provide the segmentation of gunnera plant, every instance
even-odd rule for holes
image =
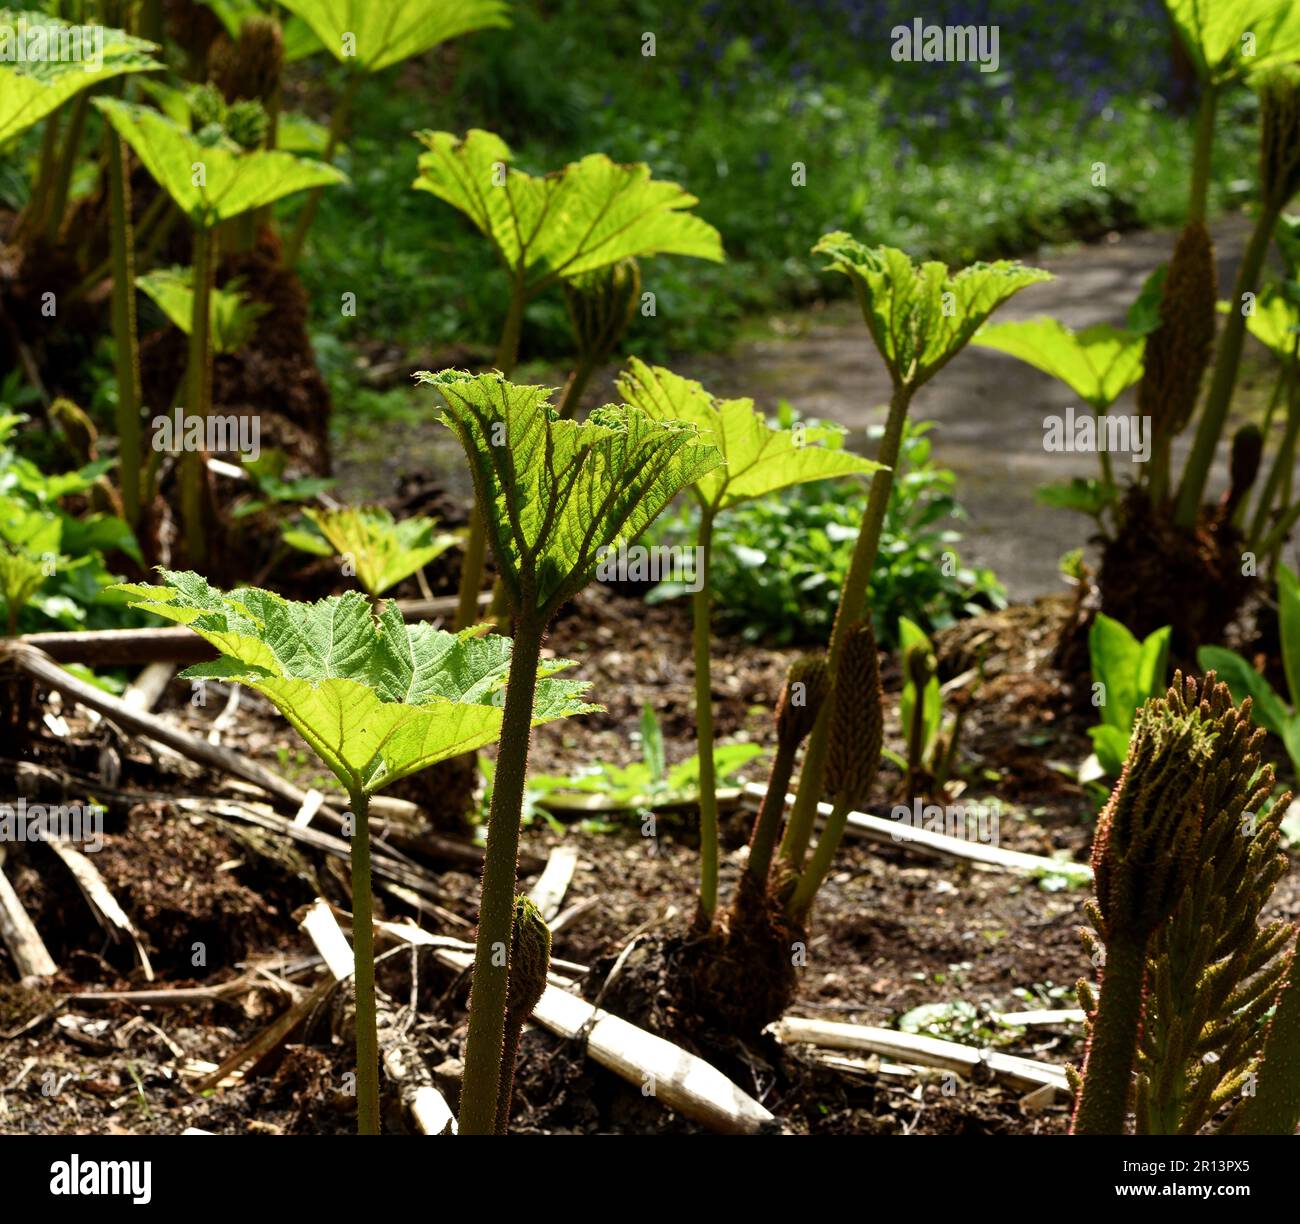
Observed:
[[[556,660],[539,669],[536,654],[527,660],[527,683],[519,683],[518,655],[507,638],[449,634],[426,624],[407,625],[391,600],[374,609],[365,595],[354,591],[310,604],[292,602],[256,587],[221,593],[196,574],[161,571],[164,586],[125,585],[118,588],[133,598],[133,606],[187,626],[220,652],[219,659],[190,668],[182,675],[194,681],[217,680],[245,684],[271,701],[336,777],[349,799],[356,1009],[358,1128],[360,1134],[379,1134],[378,1060],[368,813],[371,796],[380,789],[451,757],[486,746],[511,731],[592,709],[582,699],[585,683],[550,677],[570,664]]]
[[[511,969],[509,954],[514,924],[517,856],[530,742],[532,696],[545,634],[558,609],[590,583],[606,550],[621,540],[633,543],[673,497],[723,462],[721,453],[690,426],[655,420],[634,406],[605,406],[582,423],[561,419],[551,406],[549,388],[512,384],[500,373],[423,372],[415,376],[438,391],[446,406],[441,418],[462,443],[473,477],[477,511],[494,554],[513,623],[514,645],[490,809],[472,983],[460,1118],[462,1134],[497,1134],[503,1078],[513,1070],[503,1063],[509,1021]]]
[[[1100,994],[1081,982],[1080,1001],[1087,1015],[1088,1041],[1082,1076],[1073,1076],[1078,1094],[1072,1133],[1124,1133],[1131,1107],[1137,1133],[1196,1133],[1250,1083],[1264,1045],[1264,1021],[1287,967],[1291,930],[1282,921],[1259,925],[1259,914],[1287,864],[1278,852],[1280,820],[1288,799],[1272,803],[1273,771],[1261,765],[1258,749],[1261,733],[1251,728],[1249,702],[1235,708],[1229,690],[1209,672],[1201,686],[1178,673],[1166,696],[1150,701],[1138,712],[1123,772],[1100,819],[1092,852],[1096,895],[1088,911],[1095,932],[1084,935],[1101,975]]]

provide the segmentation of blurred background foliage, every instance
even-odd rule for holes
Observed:
[[[837,228],[952,262],[1025,254],[1044,244],[1094,238],[1113,228],[1180,222],[1191,136],[1189,86],[1159,0],[1070,5],[1054,0],[936,0],[924,8],[926,23],[999,26],[999,70],[985,74],[976,64],[894,63],[890,28],[913,20],[917,6],[897,0],[638,0],[593,7],[588,0],[524,0],[514,6],[512,29],[480,33],[365,82],[343,164],[353,186],[327,193],[302,272],[312,293],[319,354],[336,390],[358,393],[336,341],[364,333],[420,351],[489,340],[499,332],[499,273],[486,246],[447,210],[411,189],[419,146],[406,135],[419,128],[488,128],[506,137],[523,169],[543,173],[591,151],[649,164],[656,176],[678,181],[700,198],[699,212],[722,232],[729,259],[722,267],[678,260],[649,261],[645,285],[657,295],[657,317],[636,320],[624,347],[652,360],[727,344],[750,314],[791,306],[829,291],[808,250],[820,234]],[[1211,207],[1220,208],[1250,188],[1254,95],[1234,92],[1216,148]],[[564,357],[570,340],[557,294],[529,306],[524,357]],[[310,110],[339,69],[319,56],[295,67],[299,103]],[[360,319],[343,318],[337,306],[341,284],[359,293]],[[791,184],[796,161],[806,167],[806,187]],[[1105,163],[1106,186],[1092,183],[1095,162]],[[655,35],[655,55],[642,55],[645,34]]]

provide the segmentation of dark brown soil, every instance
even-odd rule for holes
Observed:
[[[354,1102],[343,1090],[353,1057],[349,1013],[338,990],[243,1082],[204,1095],[193,1092],[196,1079],[264,1029],[287,1005],[274,980],[311,984],[310,947],[293,912],[317,894],[346,907],[345,867],[177,810],[164,794],[222,790],[224,779],[181,776],[134,741],[121,742],[121,789],[155,790],[159,799],[110,807],[105,848],[94,861],[145,940],[161,987],[212,986],[251,973],[260,982],[220,1000],[166,1007],[61,997],[78,991],[144,988],[131,947],[110,944],[47,847],[30,846],[4,865],[61,968],[41,989],[0,988],[0,1129],[9,1132],[178,1132],[190,1125],[221,1133],[337,1133],[351,1129]],[[662,813],[650,838],[633,816],[558,832],[537,821],[524,828],[524,850],[537,859],[563,838],[580,851],[567,901],[599,900],[555,936],[554,955],[592,967],[579,988],[609,1010],[671,1035],[715,1063],[794,1131],[824,1133],[1043,1133],[1066,1128],[1067,1103],[1038,1107],[1007,1085],[906,1072],[863,1055],[855,1066],[828,1067],[804,1047],[782,1047],[769,1035],[745,1041],[681,1021],[663,987],[673,962],[708,950],[683,936],[693,911],[697,856],[693,817]],[[890,1026],[922,1004],[964,1002],[970,1011],[941,1030],[944,1036],[1064,1064],[1081,1055],[1078,1033],[1068,1028],[1017,1030],[996,1024],[995,1012],[1074,1005],[1068,989],[1089,968],[1077,938],[1084,892],[917,855],[911,850],[848,840],[814,910],[789,1015]],[[939,639],[943,675],[957,674],[973,650],[985,657],[987,680],[970,716],[960,756],[969,795],[1001,798],[1000,844],[1033,853],[1083,859],[1090,845],[1093,800],[1061,770],[1087,754],[1086,722],[1049,663],[1069,603],[1064,599],[1017,607],[961,624]],[[636,599],[594,588],[560,618],[548,646],[578,658],[606,712],[536,733],[533,770],[561,773],[598,758],[627,763],[639,754],[633,738],[645,700],[660,713],[671,762],[692,754],[689,616],[684,604],[648,608]],[[688,1133],[699,1129],[583,1056],[580,1046],[530,1026],[522,1045],[512,1127],[516,1133]],[[378,981],[398,1006],[418,998],[409,1038],[454,1106],[464,1032],[466,982],[422,955],[413,983],[411,953],[381,959]],[[719,733],[770,742],[770,707],[789,654],[721,641],[714,661]],[[301,785],[322,781],[320,770],[271,711],[246,692],[240,718],[222,742],[263,759]],[[41,767],[93,774],[105,735],[69,717],[71,736],[39,745]],[[437,879],[450,920],[441,933],[467,937],[477,895],[475,872],[444,865]],[[724,819],[723,896],[736,887],[751,817],[737,810]],[[165,699],[171,713],[203,731],[221,708],[192,709],[178,685]],[[1272,907],[1282,915],[1300,913],[1300,888],[1294,871],[1280,884]],[[406,1126],[393,1099],[384,1114],[387,1130]],[[402,918],[402,903],[380,895],[379,911]],[[0,952],[0,980],[13,982],[14,968]],[[896,718],[887,727],[887,745],[901,746]]]

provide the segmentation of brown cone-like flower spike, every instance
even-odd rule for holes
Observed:
[[[546,989],[552,936],[540,910],[527,896],[516,897],[512,935],[507,1002],[507,1022],[525,1022]]]
[[[241,25],[237,42],[233,43],[224,35],[212,47],[210,66],[212,78],[228,103],[244,100],[254,100],[269,104],[279,91],[284,61],[283,35],[277,21],[261,16],[251,16]]]
[[[810,733],[829,690],[829,680],[825,659],[820,655],[808,655],[795,660],[790,667],[775,712],[776,728],[779,748],[793,752]]]
[[[515,1068],[523,1027],[546,988],[552,936],[541,912],[527,896],[516,897],[513,919],[503,1047],[502,1051],[496,1115],[496,1133],[505,1134],[508,1126]]]
[[[1168,439],[1180,433],[1191,419],[1215,339],[1217,282],[1211,238],[1204,224],[1192,221],[1180,233],[1165,279],[1159,311],[1159,325],[1147,338],[1144,360],[1144,374],[1137,393],[1139,415],[1149,417],[1157,439]]]
[[[835,681],[836,693],[829,733],[826,772],[826,791],[836,802],[854,809],[866,801],[875,778],[883,747],[883,698],[880,679],[876,643],[870,620],[853,624],[847,632]]]
[[[566,305],[580,355],[586,362],[598,364],[608,359],[627,328],[640,295],[641,280],[638,265],[634,259],[627,259],[564,284]]]

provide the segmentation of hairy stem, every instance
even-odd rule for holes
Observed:
[[[358,70],[352,70],[332,112],[322,159],[327,165],[332,163],[335,152],[345,130],[362,80],[362,73]],[[292,267],[300,256],[307,234],[313,223],[324,189],[319,186],[310,191],[299,213],[293,233],[284,250],[284,262],[287,267]]]
[[[354,823],[351,846],[351,873],[356,1027],[358,1135],[376,1135],[380,1134],[378,1052],[374,961],[373,911],[371,885],[371,860],[368,818],[369,795],[359,790],[349,794]]]
[[[1217,87],[1208,84],[1204,89],[1197,110],[1195,130],[1192,169],[1186,223],[1203,223],[1205,222],[1218,97]]]
[[[1118,936],[1107,945],[1099,999],[1085,1057],[1082,1086],[1072,1125],[1073,1134],[1124,1134],[1142,1007],[1142,997],[1146,963],[1146,940]]]
[[[188,360],[188,400],[186,417],[199,417],[204,423],[204,438],[212,383],[212,354],[210,344],[210,301],[216,242],[215,230],[199,225],[194,230],[193,255],[193,298]],[[188,560],[192,564],[200,564],[206,559],[207,543],[203,513],[204,449],[183,451],[181,462],[181,504]]]
[[[519,834],[538,666],[545,623],[535,610],[521,616],[516,626],[489,817],[469,1013],[459,1125],[460,1134],[492,1134],[496,1131],[505,1029]]]
[[[456,630],[464,630],[478,621],[478,597],[482,584],[486,560],[487,542],[486,522],[476,502],[471,509],[468,538],[459,581],[457,599]],[[513,282],[511,299],[496,352],[496,367],[504,377],[509,377],[517,361],[526,296],[522,276]]]
[[[558,409],[558,415],[563,419],[572,419],[576,414],[578,407],[595,368],[595,363],[587,357],[579,357],[566,383]]]
[[[699,792],[701,859],[701,874],[696,923],[703,928],[710,926],[717,908],[719,843],[711,688],[711,599],[709,576],[713,526],[713,511],[705,507],[702,511],[698,535],[699,571],[696,576],[699,588],[692,597],[696,735],[699,766]]]
[[[821,835],[811,857],[801,874],[788,906],[787,911],[792,918],[801,922],[806,918],[816,894],[829,872],[833,858],[842,837],[850,807],[847,799],[837,798],[823,827]]]
[[[1253,543],[1259,542],[1266,534],[1270,512],[1288,473],[1293,468],[1298,437],[1300,433],[1300,399],[1292,385],[1288,399],[1287,418],[1283,437],[1256,506],[1256,511],[1248,538]],[[1281,506],[1286,507],[1288,503],[1285,497]]]
[[[1179,489],[1175,522],[1187,529],[1194,525],[1203,500],[1209,472],[1226,420],[1240,360],[1246,328],[1246,318],[1242,311],[1244,294],[1256,291],[1261,270],[1278,214],[1275,208],[1263,204],[1239,268],[1228,314],[1219,344],[1211,385],[1199,420],[1194,443]]]
[[[873,475],[867,506],[842,591],[830,638],[827,659],[828,674],[835,677],[847,630],[864,615],[869,581],[875,565],[886,511],[893,486],[912,389],[902,382],[894,387],[885,431],[877,460],[886,466]],[[834,685],[819,714],[806,749],[798,787],[796,803],[781,846],[781,853],[792,868],[799,869],[805,860],[823,784],[830,722],[836,697]]]
[[[141,429],[140,414],[141,394],[135,300],[133,233],[131,223],[131,191],[123,143],[115,131],[106,126],[109,165],[111,245],[113,281],[112,321],[118,395],[116,421],[119,443],[120,482],[124,517],[133,531],[138,524],[141,486]]]
[[[67,203],[73,172],[79,153],[89,107],[89,93],[83,91],[75,100],[72,107],[67,132],[54,176],[44,217],[44,226],[46,238],[53,243],[58,237]]]

